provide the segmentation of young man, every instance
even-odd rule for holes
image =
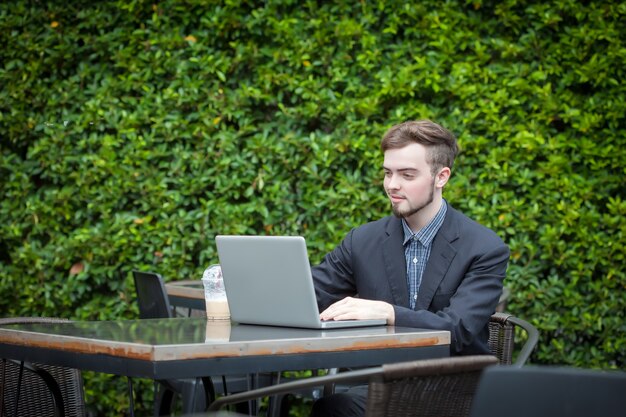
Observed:
[[[449,179],[458,148],[454,134],[427,119],[394,125],[383,137],[381,147],[384,154],[384,186],[394,214],[351,230],[344,240],[312,270],[322,320],[384,318],[389,325],[447,330],[451,331],[451,355],[470,354],[488,354],[488,322],[501,294],[509,256],[509,249],[494,232],[470,219],[450,206],[442,197],[442,191]],[[336,394],[317,401],[313,409],[313,416],[358,416],[364,414],[366,387],[360,386],[341,394]]]

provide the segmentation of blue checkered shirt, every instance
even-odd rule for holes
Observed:
[[[418,231],[414,233],[403,218],[402,223],[404,231],[404,242],[407,271],[407,277],[409,292],[409,303],[411,308],[415,309],[416,302],[424,270],[430,255],[433,239],[443,223],[447,209],[447,204],[444,200],[440,209],[430,223]]]

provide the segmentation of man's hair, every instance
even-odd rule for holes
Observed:
[[[391,149],[399,149],[413,143],[417,143],[423,145],[427,150],[426,158],[431,167],[431,172],[434,176],[442,167],[448,167],[452,169],[455,158],[459,151],[459,148],[455,136],[449,131],[440,125],[429,120],[418,120],[405,122],[391,127],[385,134],[381,142],[381,149],[383,153]]]

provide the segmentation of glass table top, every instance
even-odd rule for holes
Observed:
[[[54,323],[0,324],[0,351],[15,349],[41,350],[53,352],[74,352],[80,354],[127,358],[157,363],[171,361],[197,359],[248,357],[338,352],[374,351],[438,346],[446,349],[450,342],[449,331],[441,331],[385,326],[346,329],[314,330],[283,327],[238,324],[227,321],[210,321],[203,317],[104,321],[82,321]]]
[[[5,325],[0,327],[0,331],[4,328],[37,333],[120,342],[156,345],[192,344],[223,341],[227,342],[264,341],[294,339],[309,339],[370,336],[400,334],[420,331],[415,329],[382,326],[348,329],[316,330],[231,323],[230,321],[212,321],[202,317],[181,318],[103,321],[81,321],[57,323],[34,323]]]

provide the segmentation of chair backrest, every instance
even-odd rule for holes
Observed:
[[[70,368],[18,361],[3,358],[0,362],[0,392],[1,404],[0,415],[9,417],[20,416],[53,416],[62,415],[68,417],[81,417],[86,416],[82,375],[79,370]],[[0,325],[36,323],[56,323],[67,322],[70,320],[63,319],[32,317],[16,317],[14,318],[0,318]]]
[[[525,364],[538,342],[539,333],[536,327],[523,320],[506,313],[495,313],[491,318],[489,324],[489,347],[491,351],[498,359],[500,364],[507,365],[521,366]],[[526,333],[527,338],[518,353],[514,363],[513,358],[515,350],[515,331],[516,327],[523,329]]]
[[[173,316],[163,279],[160,274],[149,272],[132,271],[134,279],[139,307],[140,319],[159,318],[170,318]]]
[[[496,312],[505,312],[507,308],[509,300],[511,296],[511,292],[509,288],[505,287],[503,287],[502,293],[499,299],[498,303],[496,307]]]
[[[381,374],[370,379],[366,410],[366,417],[379,417],[383,416],[396,417],[410,416],[415,417],[424,416],[461,417],[468,416],[475,391],[482,371],[487,367],[499,363],[496,357],[482,355],[480,356],[467,356],[415,361],[395,364],[383,365]]]
[[[616,417],[626,415],[626,372],[618,371],[604,371],[563,367],[537,366],[528,366],[520,368],[503,366],[491,368],[483,372],[471,411],[471,417],[499,417],[504,415],[511,417],[585,417],[591,416]]]

